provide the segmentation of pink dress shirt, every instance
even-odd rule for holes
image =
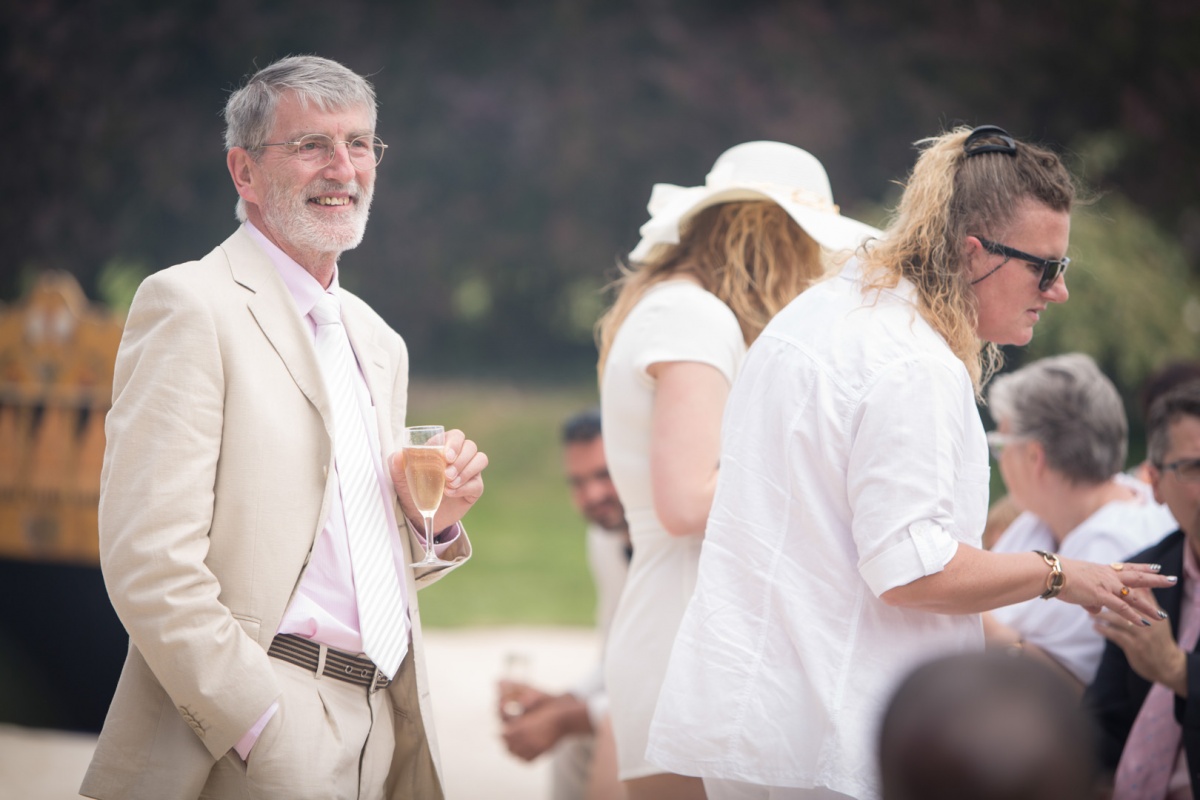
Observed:
[[[361,654],[363,650],[341,491],[335,493],[326,525],[314,544],[312,556],[277,632],[297,635],[350,654]],[[245,222],[246,230],[270,258],[293,299],[296,309],[315,341],[317,327],[309,314],[324,291],[314,277],[273,243],[250,222]],[[397,520],[392,501],[392,481],[381,457],[373,462],[380,486],[380,501],[384,506],[394,561],[405,603],[404,618],[407,633],[408,623],[406,582],[408,578]],[[359,369],[356,392],[369,433],[373,452],[380,453],[377,420],[364,376]],[[243,759],[247,757],[258,737],[278,708],[276,700],[234,747]],[[435,540],[439,552],[444,551],[457,537],[457,528],[452,536],[439,536]],[[338,287],[337,268],[328,291],[336,293]]]

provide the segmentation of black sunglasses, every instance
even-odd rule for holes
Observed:
[[[981,277],[972,282],[973,285],[985,279],[1001,268],[1008,260],[1013,259],[1024,261],[1042,271],[1038,286],[1039,290],[1044,292],[1050,289],[1058,278],[1066,272],[1071,260],[1068,256],[1060,259],[1045,259],[987,239],[977,235],[976,237],[985,250],[994,255],[1005,256],[1005,261]]]

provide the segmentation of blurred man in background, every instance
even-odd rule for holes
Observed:
[[[1200,797],[1200,787],[1192,778],[1200,773],[1200,663],[1197,642],[1200,638],[1200,381],[1193,381],[1161,395],[1150,408],[1147,424],[1149,476],[1156,498],[1168,506],[1180,528],[1130,561],[1161,564],[1164,573],[1181,576],[1177,585],[1153,590],[1154,599],[1169,617],[1169,626],[1130,626],[1107,610],[1098,615],[1095,627],[1108,641],[1095,679],[1085,697],[1096,714],[1102,731],[1101,758],[1106,767],[1115,769],[1114,798],[1159,798]]]
[[[620,790],[607,715],[607,696],[603,682],[602,659],[598,659],[592,672],[569,692],[555,695],[512,680],[501,681],[500,692],[504,743],[513,755],[530,762],[553,748],[552,800],[570,800],[578,798],[611,798]],[[587,521],[587,550],[589,566],[597,592],[597,624],[602,640],[606,637],[626,575],[631,551],[624,511],[610,477],[604,452],[599,409],[589,409],[569,419],[563,426],[564,465],[574,504]]]

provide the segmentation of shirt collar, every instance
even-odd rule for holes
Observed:
[[[1186,579],[1191,586],[1200,586],[1200,559],[1198,559],[1189,540],[1185,538],[1183,566]]]
[[[900,277],[895,287],[879,289],[881,293],[893,296],[909,304],[918,305],[918,294],[916,285],[906,278]],[[851,257],[843,267],[840,273],[840,277],[861,285],[863,278],[861,261],[856,257]]]
[[[301,316],[308,316],[321,296],[327,291],[336,294],[339,286],[338,277],[338,269],[335,264],[334,273],[329,289],[324,289],[313,276],[273,242],[249,221],[242,223],[249,234],[265,252],[278,272],[294,302],[296,308]]]

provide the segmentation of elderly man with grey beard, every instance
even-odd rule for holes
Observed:
[[[365,302],[340,287],[338,257],[362,241],[384,143],[376,134],[376,94],[368,81],[336,62],[308,56],[285,58],[260,70],[230,96],[225,110],[227,166],[237,193],[238,230],[202,259],[160,271],[142,283],[131,307],[116,364],[100,500],[101,565],[112,602],[131,639],[127,660],[81,794],[105,800],[188,798],[441,798],[442,790],[424,666],[416,591],[468,559],[471,546],[459,521],[482,493],[486,456],[458,430],[444,433],[445,493],[432,527],[439,566],[411,566],[425,544],[421,514],[406,481],[401,447],[407,406],[408,354],[403,340]]]

